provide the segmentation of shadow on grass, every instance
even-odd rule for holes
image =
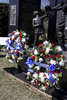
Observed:
[[[13,75],[15,75],[21,73],[23,72],[21,70],[14,67],[10,67],[10,69],[8,66],[7,68],[3,68],[4,70]]]
[[[53,88],[49,90],[46,90],[45,93],[47,93],[47,94],[52,96],[52,100],[67,100],[67,91],[65,91],[67,88],[64,87],[67,87],[66,85],[67,84],[62,82],[61,87],[63,88],[61,89],[55,89]],[[4,68],[4,70],[18,78],[27,83],[31,85],[31,80],[27,80],[26,78],[26,74],[23,74],[25,73],[21,70],[14,67],[9,67],[11,68],[8,67],[6,68]],[[65,72],[66,75],[67,71],[67,69]],[[33,87],[37,88],[35,85]],[[43,90],[42,92],[44,92]],[[65,82],[65,79],[64,81]]]
[[[0,57],[5,57],[7,55],[0,55]]]

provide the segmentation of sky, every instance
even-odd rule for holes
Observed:
[[[45,9],[43,8],[47,5],[51,5],[50,4],[49,0],[41,0],[41,9]],[[9,0],[0,0],[0,2],[9,3]]]
[[[9,3],[9,0],[0,0],[0,2]]]

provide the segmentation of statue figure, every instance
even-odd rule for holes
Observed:
[[[46,14],[42,16],[41,17],[39,11],[34,11],[33,13],[33,17],[34,17],[32,21],[32,24],[34,28],[35,33],[34,31],[35,35],[34,42],[34,46],[37,46],[38,44],[38,40],[40,34],[44,42],[46,39],[45,33],[43,25],[43,20],[46,16],[47,18],[47,14]]]
[[[66,20],[67,16],[66,17],[67,9],[67,0],[61,0],[61,3],[56,6],[51,8],[50,6],[46,6],[45,9],[48,11],[56,11],[61,10],[65,13],[60,17],[59,23],[58,21],[57,33],[58,45],[60,45],[61,46],[63,50],[65,50],[64,43],[65,45],[64,40],[64,29],[67,29],[66,27],[67,27],[67,21]],[[66,24],[66,25],[65,26],[65,24]],[[66,22],[65,22],[65,21],[66,21]]]

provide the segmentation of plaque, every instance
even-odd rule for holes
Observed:
[[[16,5],[11,5],[10,8],[10,26],[16,26]]]

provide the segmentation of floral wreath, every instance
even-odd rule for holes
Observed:
[[[7,52],[6,58],[10,60],[9,61],[13,63],[18,62],[19,62],[20,59],[23,59],[24,55],[25,53],[26,55],[26,49],[30,48],[29,47],[28,43],[29,37],[24,31],[20,31],[16,30],[16,31],[11,32],[13,33],[8,34],[9,38],[10,39],[6,40],[6,44],[8,45],[4,46],[5,48],[5,52]]]
[[[64,71],[65,67],[64,61],[65,59],[64,55],[62,53],[62,48],[59,46],[57,46],[53,43],[49,43],[48,41],[44,41],[43,44],[41,44],[38,46],[34,48],[27,60],[26,63],[28,70],[27,75],[27,79],[31,80],[31,84],[33,85],[35,84],[39,89],[40,87],[40,89],[45,91],[47,89],[51,89],[52,87],[56,88],[59,87],[60,89],[60,84],[62,79],[62,75]]]

